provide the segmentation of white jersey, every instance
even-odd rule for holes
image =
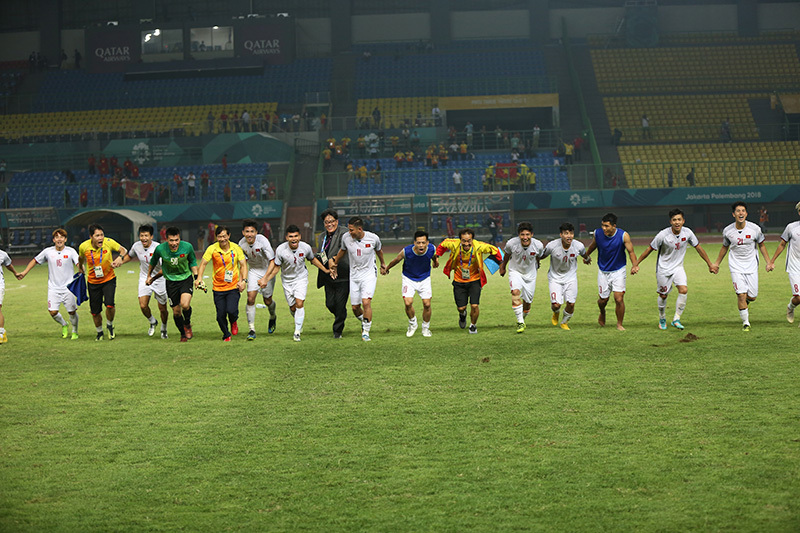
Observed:
[[[136,257],[140,263],[140,279],[146,279],[150,266],[150,261],[156,248],[160,243],[154,240],[153,240],[148,248],[144,248],[143,243],[138,241],[132,245],[130,251],[127,253],[132,257]],[[153,275],[155,275],[161,271],[160,258],[159,263],[153,270]]]
[[[788,245],[786,260],[786,271],[791,274],[800,275],[800,220],[787,225],[780,238],[789,244]]]
[[[12,263],[10,256],[4,251],[0,250],[0,286],[4,286],[4,276],[2,266],[10,266]]]
[[[254,242],[251,246],[244,237],[238,243],[244,252],[247,260],[249,270],[254,270],[260,272],[265,273],[271,261],[275,259],[275,253],[270,243],[266,237],[261,234],[257,234]]]
[[[758,225],[746,220],[744,228],[740,230],[736,228],[735,223],[728,225],[723,231],[723,245],[729,247],[729,253],[728,258],[730,271],[738,273],[753,273],[758,271],[758,259],[757,246],[766,239]]]
[[[374,233],[365,230],[363,237],[359,240],[354,239],[349,233],[342,235],[342,245],[347,251],[351,278],[371,274],[377,275],[377,269],[375,261],[375,252],[381,250],[381,242],[379,237]]]
[[[37,264],[47,263],[49,271],[48,288],[54,290],[65,289],[72,280],[74,273],[74,265],[78,264],[79,258],[78,254],[73,247],[66,246],[60,251],[56,250],[55,246],[51,246],[41,251],[35,258]]]
[[[544,247],[542,242],[532,237],[530,245],[523,247],[519,237],[515,237],[508,240],[504,250],[506,255],[511,255],[508,264],[509,270],[517,272],[525,278],[531,278],[535,277],[539,267],[538,260],[543,257],[543,253]]]
[[[584,244],[577,240],[573,240],[569,248],[565,250],[560,238],[549,241],[545,248],[542,257],[550,256],[550,264],[548,272],[548,279],[554,282],[563,283],[577,278],[578,256],[584,256],[586,248]]]
[[[688,244],[695,247],[700,243],[693,231],[686,227],[682,227],[678,235],[674,234],[672,227],[668,227],[659,232],[650,243],[650,247],[657,251],[658,255],[656,266],[656,271],[665,276],[670,276],[679,268],[683,265]]]
[[[314,258],[312,249],[310,245],[300,240],[296,249],[290,248],[289,243],[285,242],[279,245],[275,252],[275,264],[281,267],[281,276],[282,282],[293,282],[308,277],[308,271],[305,262],[310,261]]]

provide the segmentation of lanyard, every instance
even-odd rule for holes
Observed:
[[[221,259],[223,263],[223,268],[226,268],[226,264],[224,255],[222,251],[219,252]],[[234,264],[234,255],[233,251],[230,251],[231,254],[232,268]]]
[[[473,246],[470,250],[470,254],[468,263],[467,268],[470,268],[471,264],[472,255],[473,255],[474,248]],[[460,260],[461,266],[463,269],[463,250],[460,250]]]
[[[90,253],[92,261],[92,265],[96,267],[97,263],[94,259],[94,253],[91,249],[90,252]],[[102,256],[104,251],[101,247],[100,254],[100,258],[101,258],[100,262],[102,265]]]
[[[327,232],[326,234],[323,238],[322,248],[326,253],[333,239],[332,236],[330,240],[328,240],[328,236]]]

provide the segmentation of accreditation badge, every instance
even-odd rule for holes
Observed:
[[[233,271],[231,270],[226,270],[224,274],[224,282],[229,283],[233,282]]]
[[[93,267],[94,274],[96,278],[100,278],[104,277],[104,273],[102,268],[103,267],[98,265]]]

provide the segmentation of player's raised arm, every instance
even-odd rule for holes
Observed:
[[[393,267],[403,260],[405,256],[405,251],[401,250],[398,254],[385,268],[382,272],[383,275],[387,275],[392,267]],[[434,257],[434,261],[437,259]],[[437,264],[438,266],[438,261]]]

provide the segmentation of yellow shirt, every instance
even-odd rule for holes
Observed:
[[[79,247],[79,256],[83,256],[86,262],[87,278],[88,283],[93,284],[102,284],[115,278],[115,269],[111,266],[112,260],[112,251],[119,251],[120,247],[119,243],[110,238],[105,237],[100,248],[95,248],[92,244],[91,239],[84,241]],[[97,276],[95,267],[100,267],[102,270],[102,276]]]
[[[465,283],[480,280],[481,278],[480,262],[477,260],[474,247],[468,253],[464,253],[459,246],[459,250],[456,254],[454,273],[454,281]],[[469,278],[465,280],[462,274],[462,269],[469,269]]]
[[[225,253],[221,249],[219,243],[215,243],[208,247],[203,255],[203,259],[213,265],[213,279],[212,290],[220,292],[236,289],[240,278],[239,267],[239,263],[240,259],[245,257],[244,253],[240,247],[236,244],[231,242],[229,249]],[[225,277],[226,271],[232,271],[231,282],[225,282]]]

